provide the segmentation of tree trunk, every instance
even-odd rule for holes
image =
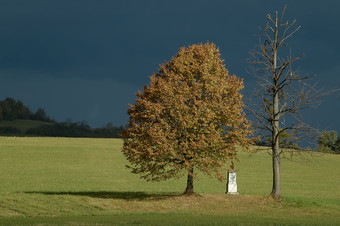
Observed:
[[[273,108],[272,135],[272,148],[273,168],[273,188],[271,194],[274,198],[279,198],[281,195],[281,191],[280,166],[280,156],[279,135],[280,130],[279,126],[279,122],[280,118],[279,111],[279,102],[278,93],[274,92],[275,94],[273,100]]]
[[[193,166],[188,172],[187,181],[187,185],[186,189],[184,193],[186,195],[190,195],[194,194],[193,179],[193,170],[194,172]]]
[[[279,124],[280,117],[279,108],[279,80],[280,76],[278,75],[277,66],[277,59],[278,47],[277,43],[279,39],[278,40],[278,35],[279,29],[277,24],[278,20],[278,17],[276,17],[276,20],[274,36],[273,61],[273,67],[272,71],[273,75],[273,98],[272,127],[272,157],[273,163],[272,161],[273,167],[272,165],[273,173],[273,185],[272,189],[271,196],[275,198],[280,198],[280,160],[279,139],[279,131],[280,133]]]
[[[279,111],[279,105],[278,90],[274,88],[273,106],[272,125],[272,161],[273,177],[273,185],[271,195],[275,198],[279,198],[280,196],[280,158],[279,137],[279,130],[280,132],[279,125],[280,116]]]
[[[274,144],[272,148],[272,160],[273,178],[273,185],[271,195],[274,198],[280,198],[281,194],[280,193],[280,158],[279,147],[278,132],[277,135],[274,136],[278,137],[273,141]],[[276,134],[276,132],[274,132],[273,135]],[[274,137],[273,138],[274,140]]]

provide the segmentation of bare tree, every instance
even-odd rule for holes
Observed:
[[[313,129],[304,122],[301,114],[304,109],[317,107],[321,96],[326,95],[316,88],[316,84],[310,84],[312,75],[302,75],[293,69],[293,64],[302,59],[299,57],[293,57],[291,51],[286,48],[288,40],[299,30],[301,26],[296,26],[296,20],[289,21],[284,19],[286,8],[285,6],[280,16],[276,11],[274,18],[268,13],[266,17],[267,22],[263,29],[263,37],[255,49],[250,51],[250,62],[252,65],[252,72],[256,78],[259,87],[253,96],[256,100],[252,99],[249,106],[252,114],[256,119],[254,123],[261,136],[270,136],[273,176],[273,184],[271,196],[278,199],[281,195],[280,166],[280,161],[284,153],[284,149],[280,145],[280,138],[285,134],[289,133],[289,138],[295,141],[303,137],[310,135]]]

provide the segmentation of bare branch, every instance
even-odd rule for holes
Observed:
[[[282,11],[280,20],[279,24],[282,24],[282,19],[283,21],[284,16],[287,6],[288,5],[285,5]]]
[[[293,34],[297,32],[301,27],[300,25],[299,27],[298,27],[292,32],[288,35],[284,37],[283,36],[279,42],[281,44],[285,42],[285,40],[286,40],[293,36]],[[293,25],[292,23],[291,25]],[[290,26],[289,27],[290,29]]]

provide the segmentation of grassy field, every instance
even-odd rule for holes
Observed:
[[[340,155],[305,154],[290,160],[283,159],[281,169],[283,202],[276,202],[267,196],[271,190],[271,158],[265,151],[252,155],[240,151],[241,163],[236,163],[238,188],[240,195],[225,195],[225,182],[220,182],[200,174],[195,179],[195,191],[200,194],[191,197],[179,195],[185,190],[185,178],[160,182],[145,182],[129,172],[124,166],[126,162],[120,151],[123,142],[118,139],[53,138],[0,137],[0,225],[16,224],[79,225],[105,224],[124,225],[136,224],[147,225],[263,225],[340,225]]]
[[[31,120],[27,120],[15,119],[17,120],[9,121],[3,121],[5,120],[0,121],[0,127],[8,127],[8,126],[16,128],[20,130],[23,136],[24,134],[25,136],[26,131],[31,128],[35,128],[44,125],[50,125],[53,123],[39,121]]]

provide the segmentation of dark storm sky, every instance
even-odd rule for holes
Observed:
[[[33,111],[42,106],[50,116],[58,121],[69,119],[76,121],[86,120],[92,126],[101,126],[110,121],[115,125],[126,125],[128,118],[126,111],[129,103],[133,103],[138,89],[142,90],[142,85],[148,83],[148,77],[158,70],[158,65],[173,57],[180,47],[196,43],[213,42],[219,47],[227,67],[231,74],[244,78],[247,92],[255,88],[254,78],[246,72],[248,52],[258,41],[259,27],[264,25],[267,12],[273,14],[276,10],[281,11],[284,5],[288,4],[286,19],[297,18],[297,25],[302,25],[301,29],[289,42],[294,55],[306,54],[305,60],[299,65],[302,72],[318,75],[319,87],[325,89],[340,87],[340,1],[330,0],[291,0],[287,1],[271,0],[173,0],[169,1],[157,0],[31,0],[0,0],[0,99],[11,97],[22,100]],[[327,97],[318,109],[308,112],[306,119],[319,129],[334,129],[340,132],[340,97]]]

